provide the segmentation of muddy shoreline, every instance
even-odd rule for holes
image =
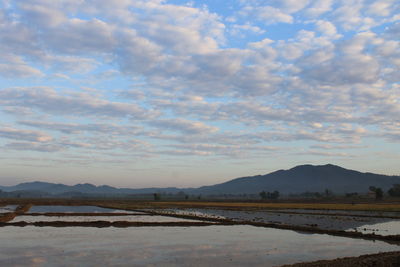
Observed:
[[[370,254],[364,255],[357,257],[351,257],[339,258],[331,260],[322,260],[313,262],[295,263],[297,264],[285,265],[279,267],[396,267],[400,266],[400,251],[396,252],[387,252],[374,254]]]
[[[124,228],[129,227],[152,227],[156,226],[171,227],[175,226],[176,227],[209,226],[214,226],[218,224],[207,222],[140,222],[118,221],[111,222],[109,221],[98,221],[86,222],[76,221],[72,222],[60,221],[50,221],[28,222],[22,221],[18,222],[0,223],[0,227],[5,227],[9,226],[22,227],[30,226],[43,227],[95,227],[99,228],[112,227]],[[220,225],[234,225],[229,223],[221,223]]]

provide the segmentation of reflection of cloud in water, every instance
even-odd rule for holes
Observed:
[[[28,226],[23,228],[13,227],[6,227],[0,228],[0,234],[2,238],[0,246],[0,266],[19,265],[34,265],[33,260],[44,259],[53,265],[75,265],[83,263],[88,263],[92,265],[132,265],[138,266],[159,265],[204,265],[224,265],[237,266],[252,265],[273,266],[303,261],[308,261],[348,256],[354,256],[382,251],[398,250],[398,247],[381,242],[376,242],[323,235],[303,235],[292,231],[244,226],[173,227],[107,228],[100,229],[75,227],[57,228],[45,227],[41,228]]]
[[[392,221],[380,223],[370,224],[364,224],[356,228],[358,232],[367,233],[374,233],[378,235],[399,235],[400,233],[400,220],[392,220]],[[354,229],[349,229],[346,231],[354,231]]]
[[[46,259],[42,257],[35,257],[31,259],[32,264],[36,265],[37,264],[41,264],[39,265],[46,263]]]

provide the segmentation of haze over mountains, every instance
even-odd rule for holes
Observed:
[[[34,182],[22,183],[15,186],[0,186],[0,190],[7,192],[17,191],[22,192],[30,191],[35,192],[41,192],[52,195],[75,194],[98,194],[109,195],[149,194],[159,192],[175,194],[182,191],[188,194],[217,195],[224,194],[257,194],[262,191],[272,191],[276,190],[283,194],[311,192],[323,192],[327,189],[337,194],[341,194],[353,192],[363,193],[368,192],[368,188],[371,186],[381,187],[385,192],[394,184],[400,184],[400,176],[391,176],[369,173],[364,173],[343,168],[335,165],[328,164],[319,166],[309,165],[300,165],[288,170],[280,170],[267,174],[234,179],[224,183],[196,188],[144,188],[140,189],[120,188],[115,188],[107,185],[97,186],[90,184],[79,184],[72,186],[67,185],[42,182]]]

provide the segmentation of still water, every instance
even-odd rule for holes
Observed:
[[[199,222],[199,220],[184,219],[171,217],[161,216],[134,215],[118,216],[37,216],[21,215],[14,218],[11,222],[21,222],[23,221],[31,223],[44,221],[45,222],[61,221],[70,222],[74,222],[78,221],[82,222],[106,221],[111,222],[119,221],[140,222]]]
[[[392,221],[387,222],[372,224],[367,224],[351,229],[346,230],[349,231],[353,231],[355,230],[359,232],[370,234],[375,233],[373,234],[386,236],[389,235],[399,235],[400,233],[400,220],[394,220]]]
[[[377,242],[318,234],[303,234],[288,230],[280,230],[242,225],[234,226],[216,226],[199,227],[167,227],[95,228],[73,227],[56,228],[48,227],[19,227],[9,226],[0,228],[0,266],[52,266],[56,265],[71,266],[103,266],[107,265],[138,266],[206,266],[214,265],[223,266],[277,266],[291,263],[349,256],[356,256],[364,254],[399,250],[398,246],[381,242]]]
[[[87,213],[91,213],[100,212],[104,213],[121,212],[127,212],[127,211],[122,210],[105,208],[94,206],[57,206],[53,205],[55,206],[32,206],[29,211],[31,213],[39,213],[56,212],[60,212]],[[130,213],[136,213],[134,212],[129,212]]]
[[[17,206],[18,205],[8,205],[4,206],[1,206],[0,209],[0,214],[5,213],[14,212]]]

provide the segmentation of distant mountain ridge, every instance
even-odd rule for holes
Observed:
[[[173,187],[165,188],[145,188],[139,189],[121,188],[117,188],[105,185],[97,186],[90,184],[78,184],[72,186],[38,181],[34,182],[22,183],[15,186],[0,186],[0,190],[8,192],[15,191],[33,191],[44,192],[50,194],[80,193],[85,194],[149,194],[159,192],[170,193],[174,194],[183,191],[188,194],[218,195],[223,194],[257,194],[262,191],[272,191],[276,190],[284,194],[310,192],[324,192],[326,188],[335,193],[343,194],[353,192],[366,193],[370,186],[381,187],[385,192],[394,184],[400,184],[400,176],[391,176],[369,173],[364,173],[347,169],[331,164],[326,165],[300,165],[288,170],[279,170],[268,174],[237,178],[223,183],[209,186],[204,186],[197,188],[177,188]]]
[[[46,182],[34,181],[36,182],[31,182],[21,183],[17,185],[13,186],[0,186],[0,190],[8,192],[17,191],[38,191],[47,193],[52,194],[60,194],[76,192],[80,193],[89,194],[147,194],[161,191],[169,193],[175,193],[181,191],[182,189],[175,188],[171,187],[167,188],[143,188],[139,189],[123,188],[117,188],[106,185],[96,186],[92,184],[87,183],[83,184],[78,184],[71,186],[63,184],[58,184]]]
[[[400,183],[400,176],[391,176],[369,173],[364,173],[347,169],[331,164],[326,165],[300,165],[288,170],[280,170],[267,174],[234,179],[227,182],[215,185],[201,187],[195,190],[204,194],[232,194],[241,192],[248,194],[264,191],[263,190],[271,192],[275,190],[285,194],[293,193],[314,192],[323,192],[327,189],[340,194],[355,192],[363,193],[368,192],[370,186],[380,187],[386,191],[394,184]]]

